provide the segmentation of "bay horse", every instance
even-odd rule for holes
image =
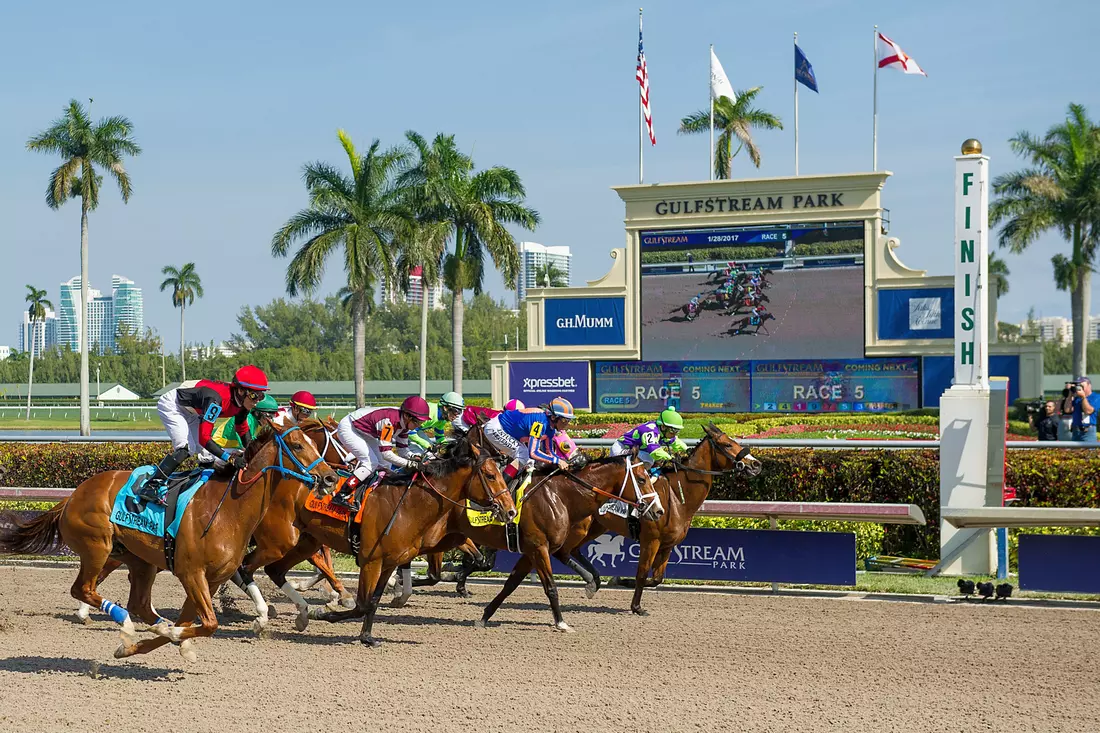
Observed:
[[[130,478],[130,471],[104,471],[82,482],[69,497],[31,521],[0,532],[0,553],[36,553],[55,543],[58,537],[81,558],[80,571],[70,591],[75,599],[101,609],[120,625],[121,645],[115,650],[115,658],[147,653],[169,642],[179,644],[182,657],[191,662],[196,658],[190,639],[213,636],[219,624],[212,605],[211,590],[225,582],[239,567],[250,537],[274,498],[287,485],[292,488],[317,482],[331,488],[337,476],[322,460],[314,444],[296,426],[283,430],[267,425],[245,451],[248,466],[227,478],[214,476],[199,489],[181,516],[176,541],[173,572],[187,593],[176,625],[154,613],[150,601],[151,588],[158,569],[168,567],[161,538],[112,523],[111,514],[116,496]],[[118,606],[97,593],[98,575],[112,554],[120,557],[130,570],[130,592],[127,608]],[[158,637],[137,642],[129,612],[133,612]],[[200,624],[193,626],[197,614]]]
[[[274,504],[255,531],[257,547],[243,565],[250,570],[263,565],[269,578],[294,600],[300,609],[295,628],[304,631],[310,618],[336,622],[360,617],[364,619],[359,641],[374,648],[382,644],[372,633],[374,619],[383,586],[395,569],[423,553],[426,535],[434,536],[447,533],[436,528],[446,525],[453,509],[466,507],[467,501],[491,510],[499,519],[508,520],[516,516],[516,508],[499,467],[489,454],[464,437],[448,447],[440,458],[426,462],[417,473],[408,476],[390,475],[364,498],[357,559],[360,571],[355,608],[346,610],[314,609],[286,583],[284,574],[323,545],[355,555],[346,534],[347,522],[305,509],[306,492],[300,492],[295,503]],[[479,437],[479,427],[470,432]]]
[[[750,452],[711,423],[704,427],[705,436],[682,462],[677,460],[653,483],[668,509],[664,516],[654,521],[642,521],[638,539],[639,549],[635,589],[631,604],[632,613],[639,615],[648,615],[640,604],[644,587],[655,587],[663,582],[672,549],[684,540],[691,525],[692,519],[708,496],[715,476],[735,470],[754,477],[760,473],[762,465]],[[628,536],[627,520],[610,513],[595,518],[587,534],[570,552],[573,558],[598,579],[598,573],[579,550],[583,544],[594,540],[606,531]],[[653,573],[652,581],[648,580],[651,569]]]
[[[662,502],[652,488],[649,475],[641,462],[634,462],[634,456],[598,458],[575,472],[554,469],[534,475],[535,481],[522,498],[519,523],[521,556],[502,589],[486,607],[477,625],[483,628],[504,601],[533,569],[537,572],[550,606],[555,631],[573,632],[562,616],[550,557],[564,548],[566,552],[557,556],[572,567],[577,567],[568,552],[585,535],[600,506],[610,500],[623,501],[639,509],[646,516],[657,520],[664,512]],[[473,526],[465,511],[458,511],[449,535],[439,536],[433,551],[449,550],[467,537],[475,542],[502,550],[508,548],[505,526],[498,525]],[[643,494],[640,484],[650,490]],[[633,487],[629,495],[626,489],[628,484]]]

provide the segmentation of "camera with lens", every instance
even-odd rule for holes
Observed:
[[[1025,405],[1027,413],[1030,415],[1038,414],[1043,412],[1045,402],[1042,400],[1034,400],[1036,401],[1029,402]]]

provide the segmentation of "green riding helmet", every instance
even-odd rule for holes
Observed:
[[[684,425],[682,416],[673,408],[670,407],[661,412],[655,421],[658,426],[662,428],[668,428],[677,431],[682,430]]]
[[[457,392],[452,391],[443,394],[439,401],[440,406],[448,407],[459,410],[465,409],[465,405],[463,397]]]
[[[273,413],[278,412],[280,406],[275,398],[270,393],[266,393],[262,399],[257,403],[254,409],[254,412],[265,413]]]

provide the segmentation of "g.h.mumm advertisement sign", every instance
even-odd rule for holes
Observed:
[[[545,315],[545,345],[550,346],[625,345],[625,302],[623,298],[602,297],[598,298],[549,298],[544,301]]]

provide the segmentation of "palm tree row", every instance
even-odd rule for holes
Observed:
[[[453,345],[453,390],[462,392],[464,291],[482,292],[487,259],[510,283],[518,276],[519,258],[515,240],[505,226],[512,223],[532,230],[540,220],[536,211],[525,204],[526,191],[516,171],[500,166],[477,171],[471,157],[459,151],[453,136],[440,134],[430,141],[412,130],[406,133],[407,145],[382,150],[380,141],[375,140],[363,155],[343,130],[337,132],[350,168],[350,174],[322,161],[305,165],[303,176],[310,204],[292,216],[273,236],[271,248],[274,257],[288,256],[296,245],[287,270],[286,286],[288,294],[311,293],[321,284],[327,260],[334,252],[342,255],[346,285],[344,293],[354,321],[355,386],[357,404],[364,404],[365,324],[375,286],[381,283],[387,293],[409,292],[411,273],[419,267],[422,301],[421,388],[424,392],[428,291],[441,279],[453,295],[452,317]]]

